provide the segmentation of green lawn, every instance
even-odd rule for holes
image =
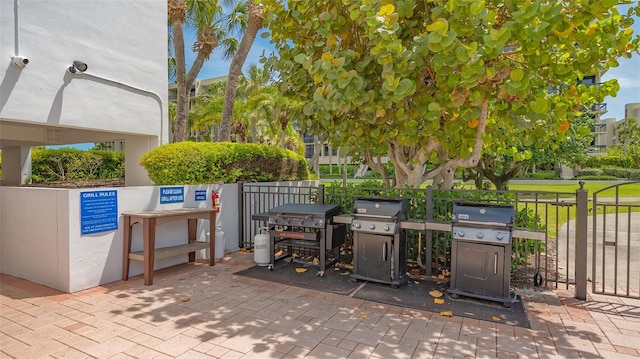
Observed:
[[[510,184],[508,189],[518,191],[534,191],[557,192],[569,192],[573,193],[580,188],[578,183],[568,184],[558,184],[554,183],[546,184],[521,184],[517,183],[515,184]],[[634,184],[629,184],[618,186],[618,192],[620,197],[640,197],[640,183],[636,183]],[[609,184],[596,183],[592,184],[586,183],[584,188],[588,190],[590,198],[594,192],[610,186]],[[598,193],[598,197],[615,197],[615,187],[604,192]]]

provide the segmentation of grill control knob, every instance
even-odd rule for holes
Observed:
[[[459,235],[457,236],[464,237],[465,234],[464,231],[458,230],[457,234]]]
[[[391,230],[390,229],[390,228],[389,224],[385,224],[384,226],[384,230],[387,231]]]
[[[356,228],[361,228],[361,224],[359,223],[355,223],[352,225]]]
[[[497,233],[496,238],[498,240],[502,240],[503,238],[503,234],[501,233]]]
[[[286,219],[286,224],[291,224],[291,219],[289,218]]]
[[[480,239],[483,238],[484,234],[483,236],[483,232],[477,232],[476,236]]]
[[[303,220],[305,219],[301,219],[299,223],[301,224],[299,225],[303,225],[305,221]]]
[[[369,227],[370,230],[374,230],[375,228],[375,224],[370,224]]]

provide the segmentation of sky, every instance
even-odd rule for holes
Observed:
[[[602,80],[617,79],[620,86],[620,89],[616,97],[607,97],[604,102],[607,103],[607,112],[600,118],[614,118],[618,120],[624,119],[624,108],[626,103],[640,103],[640,55],[634,53],[631,59],[619,59],[619,67],[610,69],[603,77]],[[228,75],[230,61],[225,62],[220,60],[220,54],[214,51],[209,61],[205,63],[198,76],[199,79],[206,79]],[[273,51],[273,47],[269,42],[268,38],[263,38],[258,34],[243,66],[243,72],[252,64],[260,66],[259,59],[264,52],[267,56]],[[186,58],[187,64],[191,64],[195,58],[195,54],[190,51],[188,45],[193,43],[195,38],[187,38],[185,42],[187,50]],[[640,34],[640,19],[637,19],[633,27],[635,34]]]

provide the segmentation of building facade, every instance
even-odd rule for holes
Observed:
[[[640,122],[640,103],[630,103],[625,105],[625,117],[622,119],[609,118],[601,119],[597,119],[595,125],[593,132],[594,138],[593,144],[590,151],[590,155],[606,155],[608,147],[622,144],[619,134],[616,129],[628,121]]]

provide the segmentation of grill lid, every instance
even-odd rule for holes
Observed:
[[[474,203],[453,203],[453,210],[452,221],[457,224],[470,223],[509,227],[513,227],[515,219],[515,208],[511,205],[485,204]]]
[[[405,221],[408,217],[409,199],[356,199],[352,214],[357,217],[368,217],[390,219],[400,221]]]
[[[326,218],[340,214],[340,206],[335,204],[316,204],[294,203],[288,203],[272,208],[269,212],[269,216],[302,216]]]

